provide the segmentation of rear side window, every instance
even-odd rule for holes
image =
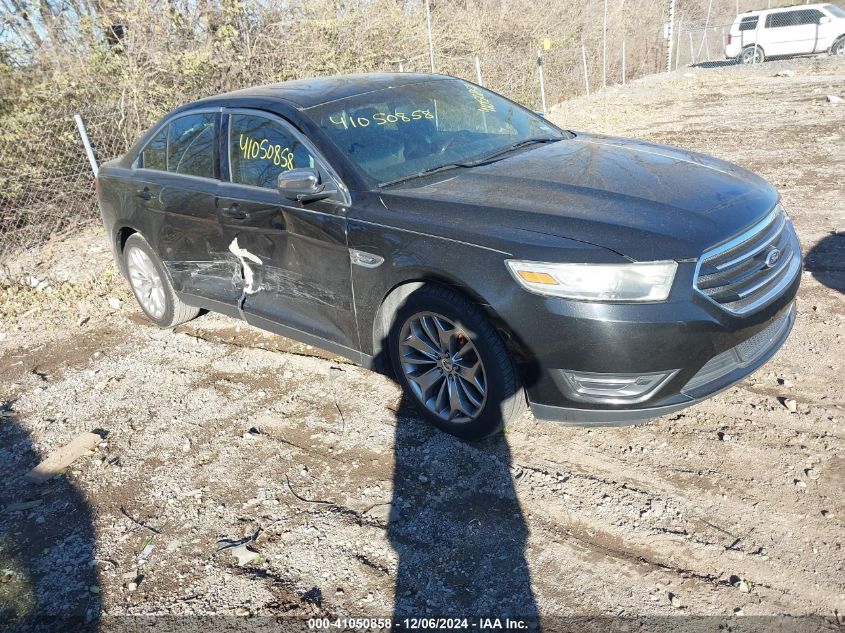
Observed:
[[[838,18],[845,18],[845,10],[836,5],[828,4],[823,7],[834,16]]]
[[[168,128],[166,126],[162,131],[157,134],[146,146],[142,154],[142,163],[144,168],[166,171],[167,139]]]
[[[741,21],[739,27],[739,31],[753,30],[757,28],[758,20],[757,15],[752,17],[744,17]]]
[[[180,117],[172,122],[169,127],[167,154],[167,172],[211,178],[215,177],[214,171],[215,157],[214,149],[215,143],[215,113],[203,113]]]
[[[229,156],[232,182],[236,183],[273,189],[277,187],[278,174],[296,168],[314,168],[316,164],[314,157],[297,138],[289,128],[279,122],[259,116],[240,114],[231,114],[230,121]]]

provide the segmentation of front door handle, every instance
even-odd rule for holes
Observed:
[[[148,187],[145,186],[143,189],[138,190],[137,195],[140,198],[146,201],[151,201],[152,195]]]
[[[225,216],[232,219],[246,219],[250,216],[247,212],[241,209],[239,203],[233,203],[231,206],[223,208],[222,210]]]

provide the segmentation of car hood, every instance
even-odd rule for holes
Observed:
[[[711,246],[733,236],[762,218],[777,202],[778,194],[766,181],[748,171],[724,161],[675,148],[626,139],[579,133],[573,138],[533,148],[492,163],[471,168],[460,168],[381,193],[387,207],[424,205],[430,213],[448,213],[447,224],[454,226],[458,217],[463,229],[483,242],[485,237],[507,232],[508,228],[547,234],[604,247],[636,261],[694,259]],[[438,218],[430,217],[434,224],[439,224]]]

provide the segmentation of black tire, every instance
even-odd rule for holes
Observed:
[[[170,328],[192,319],[199,314],[200,309],[188,305],[179,300],[174,291],[164,267],[155,253],[144,238],[139,233],[134,233],[126,241],[123,248],[123,254],[124,266],[134,295],[139,305],[149,319],[160,328]],[[133,249],[138,249],[146,254],[156,271],[161,281],[161,287],[163,291],[164,303],[163,313],[159,316],[154,315],[144,304],[135,286],[130,279],[130,266],[129,262]]]
[[[842,36],[835,41],[831,47],[830,52],[831,55],[845,55],[845,36]]]
[[[748,46],[742,50],[739,56],[738,61],[743,64],[762,63],[765,61],[765,55],[763,50],[761,47],[757,47],[753,46]],[[755,63],[755,56],[757,61]]]
[[[480,309],[463,295],[444,287],[436,285],[426,285],[411,293],[396,314],[389,335],[389,349],[394,372],[407,395],[426,419],[438,428],[461,439],[470,441],[479,440],[497,433],[509,422],[519,417],[526,409],[526,400],[518,372],[501,338]],[[471,419],[463,421],[449,421],[429,409],[410,385],[400,357],[401,340],[403,331],[410,322],[421,315],[431,313],[445,317],[460,330],[459,337],[472,343],[482,364],[486,387],[486,397],[477,415]]]

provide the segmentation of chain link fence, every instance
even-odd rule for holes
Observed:
[[[84,118],[98,161],[108,160],[126,151],[127,143],[117,108],[68,108],[57,116],[54,102],[10,118],[0,138],[0,227],[0,261],[4,261],[20,250],[36,246],[52,238],[67,234],[96,218],[98,214],[93,175],[73,116],[79,112]]]

